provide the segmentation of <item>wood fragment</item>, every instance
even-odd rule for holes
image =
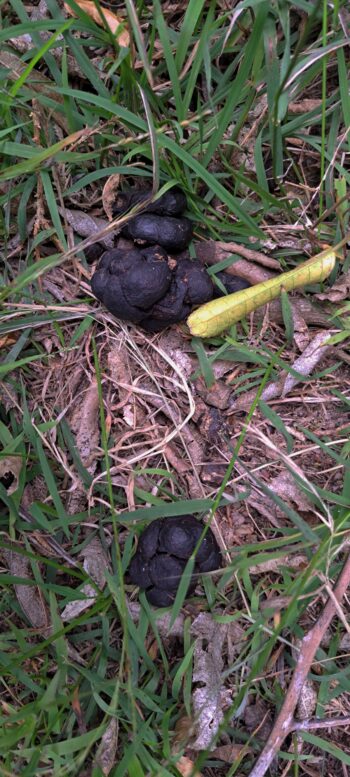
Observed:
[[[281,271],[281,269],[279,261],[257,250],[235,242],[225,242],[209,240],[201,243],[196,243],[196,251],[198,258],[203,259],[210,264],[214,264],[219,261],[233,253],[237,254],[249,262],[252,262],[274,270]],[[211,256],[220,257],[212,261]]]

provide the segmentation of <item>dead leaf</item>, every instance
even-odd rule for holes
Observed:
[[[184,340],[182,335],[177,329],[169,329],[160,334],[159,341],[159,345],[170,357],[187,379],[188,379],[197,366],[197,362],[193,357],[191,347],[188,353],[188,344]]]
[[[191,747],[196,750],[212,749],[215,736],[223,719],[222,671],[223,667],[223,645],[227,631],[226,626],[214,622],[211,618],[207,618],[205,613],[201,613],[195,620],[192,626],[191,632],[198,636],[194,653],[193,672],[193,685],[199,684],[195,688],[192,695],[196,732],[196,738]]]
[[[78,209],[59,208],[60,214],[66,219],[68,223],[78,235],[84,238],[92,236],[99,233],[108,226],[109,222],[104,219],[90,215]],[[109,234],[99,241],[107,248],[114,248],[114,238],[112,234]]]
[[[83,396],[83,400],[75,410],[71,419],[71,429],[76,435],[76,445],[80,455],[81,461],[91,474],[93,474],[95,463],[95,457],[100,435],[99,428],[99,402],[97,381],[93,379]]]
[[[6,412],[7,412],[17,406],[18,407],[17,395],[16,392],[12,386],[3,380],[2,383],[0,381],[0,406],[1,404]]]
[[[107,25],[116,39],[120,46],[128,48],[130,44],[130,37],[127,29],[122,29],[120,25],[125,25],[125,20],[118,16],[107,8],[101,7],[102,14]],[[98,26],[105,27],[104,23],[96,6],[91,0],[76,0],[77,5],[87,14],[91,17]],[[78,16],[67,3],[64,3],[64,7],[67,13],[72,16]]]
[[[312,503],[298,485],[295,478],[288,470],[283,470],[277,477],[273,478],[269,484],[269,488],[273,493],[277,493],[281,498],[288,502],[292,503],[297,506],[299,512],[308,513],[312,507]]]
[[[17,334],[13,333],[5,335],[2,337],[0,337],[0,350],[11,346],[16,343],[18,336]]]
[[[92,476],[95,472],[97,464],[97,450],[100,438],[99,419],[99,401],[97,384],[96,380],[92,380],[89,386],[83,395],[83,400],[76,404],[73,414],[70,421],[72,431],[76,436],[76,447],[80,454],[81,462]],[[67,510],[71,515],[86,508],[86,490],[79,478],[74,489],[69,495],[67,506]]]
[[[86,548],[81,552],[84,559],[83,566],[84,569],[94,581],[100,590],[103,590],[106,582],[105,577],[105,572],[109,565],[109,560],[104,550],[100,541],[97,537],[94,537]]]
[[[106,582],[105,577],[105,572],[109,566],[109,560],[105,553],[100,541],[97,537],[94,537],[86,548],[81,552],[84,559],[83,567],[86,572],[93,580],[99,589],[103,590]],[[96,599],[96,590],[88,582],[80,589],[86,598],[73,600],[67,604],[61,614],[62,621],[68,621],[72,620],[90,607]]]
[[[49,615],[40,590],[36,585],[16,583],[14,587],[17,599],[23,612],[31,624],[33,628],[41,630],[42,636],[46,636],[50,626]],[[4,556],[9,566],[9,571],[11,575],[32,581],[32,576],[30,570],[29,560],[24,556],[11,550],[9,551],[4,551]]]
[[[110,222],[114,219],[113,213],[113,208],[115,204],[116,196],[116,192],[119,188],[120,180],[120,175],[121,174],[117,173],[110,176],[107,180],[103,188],[102,195],[102,200],[103,208]]]
[[[194,762],[189,758],[185,756],[181,756],[175,765],[177,769],[183,777],[202,777],[201,773],[197,771],[193,771],[194,767]]]
[[[272,728],[272,723],[268,706],[260,699],[258,699],[245,707],[243,718],[247,733],[252,734],[262,740],[267,740]]]
[[[181,475],[186,475],[189,470],[189,465],[188,461],[182,458],[178,451],[174,443],[170,443],[166,445],[163,451],[163,454],[174,470]]]
[[[297,305],[293,303],[293,300],[290,300],[290,305],[292,313],[293,321],[293,326],[294,330],[293,339],[298,348],[301,352],[305,349],[310,341],[311,337],[309,330],[304,317],[302,316],[300,311]]]
[[[165,613],[155,617],[157,628],[162,639],[168,639],[174,637],[181,639],[184,633],[184,617],[182,613],[176,618],[172,626],[170,626],[171,620],[171,613]],[[133,621],[137,623],[139,620],[141,608],[138,602],[129,601],[127,604],[129,614]]]
[[[290,554],[292,555],[283,556],[278,559],[269,559],[268,561],[262,562],[257,565],[252,565],[248,568],[251,574],[264,574],[268,572],[280,573],[283,566],[289,569],[298,570],[302,571],[306,568],[308,561],[307,556],[303,554]]]
[[[217,748],[212,752],[212,756],[226,762],[231,763],[241,756],[244,749],[244,754],[247,754],[251,752],[251,748],[243,745],[237,744],[227,744],[229,745],[224,745]]]
[[[159,648],[158,643],[156,639],[153,639],[147,649],[147,651],[148,655],[152,661],[155,661],[158,656],[159,652]]]
[[[208,389],[199,379],[196,383],[196,388],[199,394],[205,403],[221,410],[226,409],[229,405],[230,398],[232,393],[232,386],[226,386],[223,382],[217,381]]]
[[[21,456],[10,455],[0,458],[0,480],[8,495],[10,495],[18,489],[20,472],[22,467],[22,460]]]
[[[104,775],[108,776],[111,770],[116,763],[116,755],[118,743],[119,724],[117,718],[111,718],[109,723],[102,737],[101,742],[98,748],[95,760],[96,766],[99,766]]]
[[[322,106],[322,100],[318,98],[307,98],[297,101],[288,103],[288,112],[294,114],[304,114]]]
[[[107,358],[111,379],[117,386],[119,397],[119,403],[113,406],[113,412],[122,409],[123,418],[125,422],[130,428],[135,429],[138,422],[141,411],[137,404],[132,385],[133,381],[128,350],[124,341],[122,339],[117,347],[109,352]]]
[[[175,755],[180,751],[185,749],[189,744],[195,732],[194,727],[194,721],[187,715],[182,715],[178,719],[175,724],[175,731],[174,736],[172,742],[172,751]]]
[[[344,300],[349,298],[350,292],[350,269],[349,271],[341,275],[337,282],[333,284],[333,286],[324,293],[316,294],[317,299],[323,301],[327,301],[337,303]]]
[[[75,687],[73,691],[72,704],[72,708],[75,714],[77,719],[78,729],[80,734],[86,733],[87,729],[83,713],[80,702],[79,693],[79,688]]]
[[[63,103],[63,98],[54,88],[53,82],[36,68],[33,68],[32,72],[27,75],[26,81],[30,83],[30,88],[35,92],[49,97],[54,100],[56,105]],[[4,77],[6,80],[15,81],[19,79],[25,69],[25,64],[20,57],[12,52],[2,50],[0,53],[0,64],[5,70]],[[51,110],[50,115],[51,118],[67,135],[69,131],[66,117],[59,111]]]

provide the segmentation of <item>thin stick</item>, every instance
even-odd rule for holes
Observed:
[[[251,772],[249,777],[263,777],[266,773],[278,752],[286,736],[295,728],[294,713],[301,690],[307,678],[309,670],[322,639],[336,613],[335,601],[331,597],[327,602],[323,611],[313,627],[302,639],[300,650],[293,676],[284,701],[268,740]],[[350,583],[350,555],[348,555],[343,568],[334,589],[334,597],[339,605]]]
[[[300,721],[294,721],[292,728],[293,731],[308,731],[318,729],[325,729],[338,727],[342,726],[350,726],[350,716],[342,716],[338,717],[321,719],[316,718],[314,719],[308,719]]]

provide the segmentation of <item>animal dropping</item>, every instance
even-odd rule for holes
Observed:
[[[142,533],[140,537],[137,550],[131,562],[128,570],[130,582],[145,590],[148,601],[155,606],[162,607],[170,606],[174,600],[187,562],[195,549],[204,529],[204,524],[199,521],[191,514],[179,517],[162,518],[153,521]],[[197,583],[197,578],[200,574],[212,571],[221,567],[221,555],[219,547],[212,531],[209,527],[196,553],[194,571],[188,590],[188,595],[193,594]]]
[[[122,229],[122,235],[134,241],[134,247],[130,249],[112,248],[103,253],[96,271],[91,280],[92,290],[95,295],[113,315],[122,320],[138,323],[146,331],[157,332],[173,324],[186,320],[195,306],[202,305],[221,293],[201,263],[178,254],[187,248],[192,238],[192,222],[182,215],[187,205],[185,194],[177,186],[167,192],[154,202],[147,204],[152,192],[131,190],[117,194],[113,214],[118,215],[145,201],[144,212],[131,219]],[[230,291],[248,286],[246,282],[222,272],[217,277]],[[170,259],[168,252],[175,255]]]

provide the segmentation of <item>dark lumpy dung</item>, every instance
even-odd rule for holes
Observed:
[[[203,304],[222,293],[199,262],[181,256],[170,260],[166,252],[176,254],[186,249],[192,238],[192,222],[181,215],[186,207],[186,197],[178,187],[174,187],[163,195],[155,202],[145,206],[144,211],[129,221],[122,229],[122,235],[133,240],[135,245],[132,249],[112,249],[105,252],[92,279],[92,291],[111,313],[120,319],[137,323],[148,332],[157,332],[176,323],[186,320],[194,306]],[[114,209],[115,216],[151,196],[151,191],[129,191],[118,193]],[[250,286],[246,281],[226,273],[218,273],[217,277],[225,286],[228,293]]]
[[[160,216],[153,213],[142,213],[129,221],[122,229],[122,235],[138,243],[156,244],[160,245],[170,252],[179,252],[187,248],[192,238],[193,230],[191,221],[185,217]]]
[[[112,249],[105,252],[101,258],[98,268],[92,278],[92,291],[111,313],[120,319],[138,323],[147,331],[156,332],[172,324],[185,320],[191,311],[194,304],[210,300],[213,295],[213,285],[204,267],[188,259],[180,259],[169,263],[167,254],[160,245],[141,249],[136,246],[130,250]]]
[[[156,201],[144,206],[142,213],[135,216],[121,229],[121,234],[139,244],[160,245],[170,252],[179,252],[187,248],[192,238],[193,230],[191,221],[182,215],[187,205],[186,196],[178,187],[174,187],[164,194]],[[151,195],[151,190],[145,191],[128,191],[117,194],[112,214],[116,216],[137,204],[145,202]]]
[[[118,249],[111,249],[103,254],[98,269],[93,276],[91,282],[93,292],[114,315],[123,320],[141,322],[146,316],[149,309],[165,296],[170,286],[172,277],[168,262],[168,257],[160,246],[140,250],[136,248],[128,252]]]
[[[153,521],[142,533],[140,537],[137,550],[130,564],[128,571],[130,582],[145,590],[146,596],[150,603],[158,607],[170,606],[175,598],[182,575],[187,562],[198,543],[205,526],[192,515],[186,515],[181,517],[164,518]],[[208,528],[196,554],[194,571],[188,590],[188,594],[193,594],[196,584],[196,579],[199,574],[215,570],[221,568],[221,554],[213,532]]]
[[[179,216],[184,212],[187,206],[187,202],[185,194],[177,187],[173,187],[155,201],[145,206],[143,212],[155,214],[162,216]],[[153,194],[151,189],[140,191],[131,189],[118,193],[113,208],[113,215],[117,216],[125,212],[136,205],[146,201]]]

